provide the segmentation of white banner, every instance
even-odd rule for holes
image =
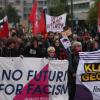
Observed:
[[[68,14],[64,14],[59,16],[54,16],[46,15],[46,24],[47,32],[51,31],[54,32],[62,32],[63,30],[64,25],[65,27],[66,19],[66,15]]]
[[[68,37],[62,37],[60,40],[65,49],[69,48],[70,46],[71,48],[71,43]]]
[[[76,95],[75,100],[100,100],[100,49],[99,51],[89,52],[80,52],[80,58],[78,67],[77,71],[76,84]]]
[[[0,100],[68,100],[68,93],[67,80],[68,62],[69,61],[63,60],[65,61],[56,60],[50,61],[44,58],[22,58],[24,59],[17,57],[19,58],[0,58]]]

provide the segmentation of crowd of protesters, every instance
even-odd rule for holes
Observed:
[[[78,52],[82,51],[86,51],[90,52],[92,51],[99,50],[100,46],[100,38],[99,34],[95,34],[95,36],[92,36],[89,32],[85,31],[86,32],[81,33],[81,35],[76,32],[74,33],[70,36],[69,37],[71,43],[71,47],[66,50],[63,46],[60,41],[60,37],[61,39],[62,37],[61,33],[55,32],[57,33],[49,32],[48,33],[48,34],[46,38],[45,38],[40,34],[39,34],[36,36],[29,37],[21,30],[17,30],[13,28],[10,31],[11,36],[8,38],[6,38],[0,39],[0,57],[18,57],[22,55],[24,57],[30,57],[43,58],[45,57],[49,59],[50,60],[56,59],[61,60],[65,60],[65,59],[69,60],[70,64],[69,71],[69,100],[73,100],[73,99],[75,95],[75,76],[78,64],[79,56],[78,57]]]
[[[36,35],[38,36],[32,37],[34,36],[28,37],[27,38],[26,33],[22,33],[24,32],[20,30],[18,31],[14,29],[11,29],[10,34],[12,35],[8,38],[6,38],[0,39],[0,56],[3,57],[17,57],[21,55],[23,55],[25,57],[47,57],[48,55],[48,51],[51,51],[47,49],[51,46],[54,47],[55,50],[52,50],[55,52],[55,56],[56,58],[61,60],[66,59],[67,59],[68,55],[66,52],[66,51],[60,41],[61,35],[61,33],[58,33],[48,32],[48,36],[45,38],[40,34]],[[72,45],[78,44],[77,42],[80,42],[82,46],[82,51],[86,51],[90,52],[91,51],[98,50],[100,47],[100,38],[99,34],[97,34],[93,37],[92,35],[87,32],[85,32],[80,35],[79,35],[75,33],[71,34],[73,35],[68,38],[70,39],[72,46],[71,45],[72,54],[73,52],[76,47]]]
[[[65,50],[63,46],[61,45],[60,40],[61,35],[60,33],[56,33],[54,34],[53,32],[49,32],[47,38],[43,38],[43,36],[39,34],[36,36],[27,37],[25,33],[22,32],[21,34],[20,32],[15,30],[16,29],[11,29],[11,33],[10,31],[11,36],[8,38],[6,38],[0,39],[0,56],[3,57],[17,57],[21,55],[23,55],[25,57],[36,57],[41,58],[46,57],[48,56],[48,52],[49,52],[52,50],[48,47],[53,47],[54,49],[55,54],[54,54],[57,59],[62,59],[62,60],[67,58],[67,55]]]

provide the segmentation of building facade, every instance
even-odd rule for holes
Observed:
[[[27,17],[29,13],[30,9],[31,10],[33,2],[35,1],[33,0],[0,0],[0,7],[4,7],[8,5],[9,4],[13,5],[18,11],[18,13],[22,20],[25,19],[27,19]],[[94,2],[96,0],[73,0],[73,14],[74,20],[77,19],[81,20],[85,20],[87,17],[89,9]],[[46,9],[44,10],[48,13],[49,12],[48,9],[49,7],[53,6],[53,0],[37,0],[38,2],[38,10],[40,13],[41,9]],[[66,0],[66,4],[68,1],[69,11],[70,13],[71,4],[71,0]]]
[[[18,14],[21,18],[21,20],[23,20],[27,19],[29,13],[31,9],[34,2],[34,0],[0,0],[0,7],[2,8],[8,5],[9,4],[10,4],[17,9],[18,13]],[[48,0],[37,0],[38,2],[38,7],[39,13],[42,8],[45,9],[46,13],[47,11],[47,2],[46,1]]]
[[[29,12],[32,6],[33,2],[33,0],[0,0],[0,7],[3,7],[1,8],[5,7],[10,4],[17,9],[18,13],[18,14],[21,18],[22,19],[26,19]]]
[[[88,13],[88,12],[90,8],[94,2],[94,0],[73,0],[73,19],[76,20],[77,19],[82,20],[86,20]],[[69,11],[71,8],[71,0],[68,0]]]
[[[94,2],[96,0],[72,0],[73,2],[73,17],[74,21],[76,19],[82,20],[86,20],[88,13],[89,10],[91,6]],[[60,2],[62,1],[63,2],[67,5],[66,6],[68,5],[69,11],[70,14],[71,12],[71,0],[60,0]],[[53,4],[54,0],[48,0],[48,7],[56,6]],[[59,0],[55,0],[58,1],[59,1]]]
[[[47,0],[38,0],[38,7],[39,13],[43,8],[47,13],[48,11]]]

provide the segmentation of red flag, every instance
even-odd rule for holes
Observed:
[[[45,16],[44,9],[41,14],[41,16],[39,24],[39,32],[42,33],[43,37],[44,35],[44,38],[47,32],[46,31],[46,27]]]
[[[1,20],[0,21],[0,38],[8,37],[9,35],[9,30],[8,25],[7,16],[5,17]]]
[[[34,5],[33,3],[32,9],[29,16],[29,21],[31,22],[32,28],[32,32],[35,36],[38,32],[38,22],[37,9],[38,11],[37,6],[37,0],[35,0]]]
[[[37,10],[37,0],[35,0],[33,5],[32,8],[32,9],[29,15],[29,20],[32,24],[35,20],[33,19],[35,19]]]
[[[100,2],[98,2],[98,9],[99,7],[98,12],[98,32],[100,32]]]

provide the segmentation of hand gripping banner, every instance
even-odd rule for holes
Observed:
[[[0,100],[68,100],[68,96],[67,79],[68,61],[66,60],[62,61],[58,60],[54,60],[50,61],[44,58],[22,58],[24,59],[17,57],[19,58],[2,58],[4,57],[0,58]]]
[[[80,58],[78,67],[77,71],[76,84],[76,91],[75,100],[100,100],[100,49],[99,51],[89,52],[80,52],[79,54]]]

